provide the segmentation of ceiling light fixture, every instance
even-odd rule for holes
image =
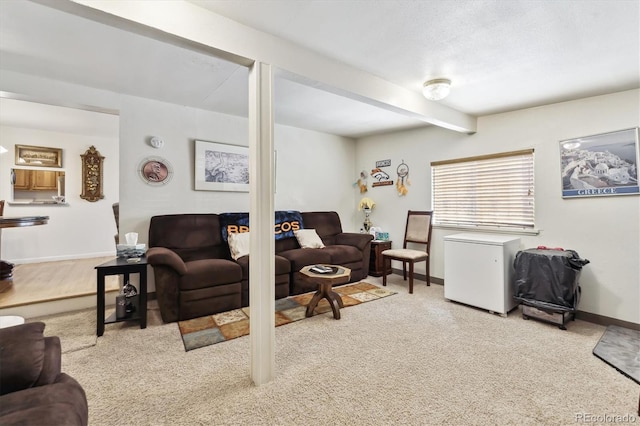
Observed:
[[[435,101],[441,100],[445,98],[450,92],[451,80],[447,79],[434,79],[428,81],[424,83],[423,88],[423,94],[427,99]]]

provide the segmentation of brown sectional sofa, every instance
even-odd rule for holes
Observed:
[[[351,269],[351,282],[359,281],[368,275],[370,252],[372,236],[367,234],[353,233],[343,233],[339,216],[336,212],[303,212],[302,215],[305,229],[315,229],[326,247],[321,249],[301,249],[296,239],[292,238],[276,241],[275,246],[276,254],[288,260],[291,265],[291,273],[290,294],[294,295],[317,290],[317,286],[304,280],[299,271],[305,266],[321,263],[341,265]]]
[[[0,425],[88,425],[88,405],[84,390],[76,380],[61,371],[61,349],[59,337],[54,336],[46,337],[42,334],[46,324],[40,322],[34,322],[0,329]]]
[[[240,257],[236,262],[231,257],[228,245],[223,239],[218,214],[178,214],[153,216],[150,221],[147,259],[154,271],[156,294],[163,321],[170,322],[189,319],[231,310],[249,305],[249,256]],[[299,272],[304,266],[320,263],[343,265],[351,269],[351,283],[365,278],[368,273],[372,235],[356,233],[343,233],[339,216],[336,212],[302,212],[304,229],[315,229],[326,247],[321,249],[301,248],[295,237],[275,240],[275,299],[316,290],[316,286],[306,282]]]

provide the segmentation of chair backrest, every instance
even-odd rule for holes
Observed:
[[[431,238],[431,228],[432,211],[408,211],[404,242],[403,248],[407,248],[407,243],[417,243],[426,245],[426,252],[429,253]]]
[[[3,216],[3,212],[5,203],[5,200],[0,200],[0,216]]]
[[[117,246],[119,243],[119,202],[115,202],[117,203],[112,204],[112,208],[116,225],[117,229],[117,233],[114,235],[114,239]]]

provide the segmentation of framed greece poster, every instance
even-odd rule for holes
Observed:
[[[638,184],[639,144],[638,128],[633,128],[613,132],[560,141],[562,185],[562,198],[622,195],[636,195],[640,193]]]
[[[249,192],[249,147],[195,140],[195,190]]]

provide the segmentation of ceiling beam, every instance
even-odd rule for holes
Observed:
[[[106,24],[212,55],[247,67],[256,61],[269,64],[282,71],[284,76],[307,85],[368,104],[397,112],[436,126],[463,133],[476,133],[477,118],[432,101],[428,101],[418,93],[304,48],[296,44],[246,26],[207,10],[189,2],[180,0],[155,2],[96,0],[31,0],[38,3],[81,16]]]

